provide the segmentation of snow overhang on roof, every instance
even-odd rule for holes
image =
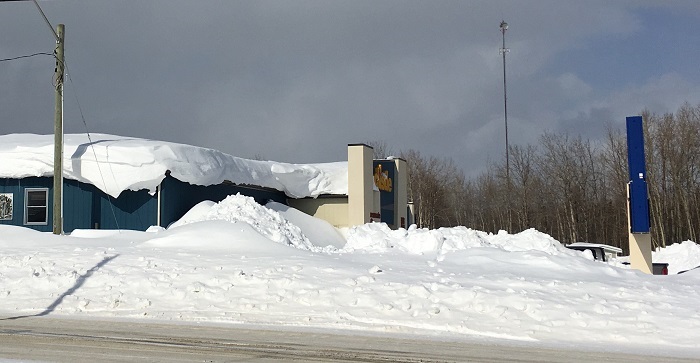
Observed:
[[[66,134],[64,138],[64,177],[91,184],[113,197],[117,197],[123,190],[139,190],[146,189],[153,194],[169,170],[171,176],[184,182],[199,185],[215,185],[227,180],[237,184],[254,185],[283,191],[287,196],[295,198],[316,197],[322,194],[336,194],[347,195],[348,189],[347,179],[348,167],[347,162],[312,164],[294,164],[243,159],[215,150],[183,144],[102,134],[91,134],[91,141],[85,134]],[[53,135],[20,134],[0,135],[0,178],[21,178],[33,176],[53,176]]]

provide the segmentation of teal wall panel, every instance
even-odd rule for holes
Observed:
[[[49,232],[53,230],[52,223],[53,216],[52,209],[52,202],[53,196],[52,189],[52,178],[38,177],[29,177],[21,179],[0,179],[0,193],[12,193],[14,206],[13,219],[8,221],[0,221],[0,224],[7,224],[11,225],[24,226],[25,189],[30,188],[49,188],[48,199],[47,225],[28,225],[25,226],[40,231]]]
[[[185,182],[180,181],[168,175],[161,184],[161,226],[166,227],[180,218],[195,205],[203,201],[208,200],[215,202],[219,202],[230,195],[240,194],[252,197],[262,206],[271,200],[287,205],[287,197],[283,192],[274,190],[255,188],[237,185],[230,183],[224,183],[216,185],[206,186],[193,185]]]
[[[69,233],[76,229],[119,229],[146,230],[149,226],[157,225],[158,199],[157,195],[150,195],[146,190],[122,192],[118,198],[111,197],[94,186],[69,179],[64,179],[64,203],[63,207],[64,223],[64,232]],[[182,182],[168,175],[161,184],[161,225],[165,227],[180,218],[195,205],[204,200],[218,202],[230,195],[241,194],[253,197],[257,202],[263,205],[272,200],[287,205],[287,196],[282,192],[273,190],[242,186],[230,183],[208,186],[200,186]],[[30,177],[21,179],[0,179],[0,193],[12,193],[14,208],[12,220],[0,221],[0,224],[6,224],[23,226],[24,214],[24,189],[29,188],[48,188],[48,223],[44,225],[30,225],[26,227],[41,231],[52,232],[53,179],[49,177]]]
[[[112,198],[92,185],[64,178],[63,214],[64,218],[64,232],[69,233],[76,229],[90,229],[94,228],[107,229],[123,229],[144,230],[157,223],[157,199],[145,191],[125,191],[117,198]],[[27,225],[26,227],[41,231],[49,232],[53,230],[52,224],[53,216],[53,179],[49,177],[29,177],[21,179],[0,179],[0,193],[13,193],[14,211],[12,220],[0,221],[0,224],[6,224],[24,226],[24,189],[29,188],[49,188],[48,213],[48,225]]]
[[[94,219],[100,229],[123,229],[140,230],[144,231],[149,227],[157,224],[157,196],[149,194],[145,189],[138,191],[125,191],[121,193],[119,197],[115,199],[103,193],[95,193],[95,201],[96,207],[94,210]]]
[[[63,199],[64,231],[69,233],[75,229],[88,229],[93,228],[92,214],[93,202],[93,193],[97,190],[93,186],[79,182],[74,180],[64,179],[64,195]]]

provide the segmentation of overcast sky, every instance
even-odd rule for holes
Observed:
[[[535,144],[544,131],[563,132],[595,139],[603,135],[607,123],[623,128],[625,116],[637,114],[645,108],[657,113],[673,112],[683,103],[700,104],[700,1],[567,1],[563,0],[541,1],[238,1],[64,0],[39,2],[52,24],[66,24],[66,59],[72,82],[66,80],[65,107],[65,132],[85,132],[76,101],[80,102],[90,132],[149,138],[214,148],[237,156],[300,163],[346,160],[346,144],[383,139],[396,153],[413,148],[426,155],[451,158],[470,176],[481,172],[490,160],[500,160],[504,154],[503,75],[499,24],[502,19],[510,24],[506,34],[509,138],[511,145]],[[41,56],[0,63],[0,133],[53,133],[53,58]],[[33,2],[0,2],[0,59],[54,50],[54,38]]]

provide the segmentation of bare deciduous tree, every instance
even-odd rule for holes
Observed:
[[[544,133],[537,145],[515,146],[510,147],[511,165],[510,181],[505,178],[505,160],[490,163],[485,172],[468,181],[451,160],[425,156],[415,150],[402,151],[401,156],[409,162],[409,200],[414,202],[418,226],[431,228],[460,225],[490,232],[506,229],[513,233],[529,228],[535,228],[565,243],[583,240],[615,245],[628,252],[628,227],[626,186],[629,181],[625,132],[608,125],[605,139],[598,144],[584,139],[563,134]],[[660,246],[698,238],[700,219],[700,151],[700,106],[693,107],[685,103],[675,114],[656,115],[648,111],[643,112],[652,234],[653,245]],[[372,142],[378,155],[386,155],[389,149],[385,142]]]

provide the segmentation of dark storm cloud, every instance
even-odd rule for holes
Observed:
[[[667,17],[681,16],[690,25],[697,19],[697,5],[678,2],[671,9],[641,2],[569,1],[498,2],[490,1],[131,1],[45,1],[40,3],[53,23],[66,23],[66,55],[73,82],[66,85],[66,132],[84,131],[75,102],[77,93],[91,131],[159,139],[215,148],[236,155],[294,162],[316,162],[344,160],[346,143],[383,139],[396,151],[414,148],[425,154],[452,158],[466,170],[482,170],[487,160],[499,159],[503,153],[503,113],[501,39],[498,24],[503,17],[512,25],[507,33],[510,131],[513,143],[533,143],[544,130],[600,135],[607,120],[637,111],[651,100],[670,109],[684,101],[697,102],[698,87],[688,69],[675,69],[667,74],[643,72],[614,86],[576,70],[588,67],[564,56],[573,51],[616,51],[596,44],[615,45],[654,25],[645,23],[645,12],[663,10]],[[52,133],[53,97],[51,86],[52,60],[48,57],[0,64],[0,132]],[[50,32],[31,2],[0,4],[0,58],[54,49]],[[679,91],[667,86],[669,76],[685,80],[686,87]],[[601,64],[609,73],[625,64]],[[656,91],[666,92],[660,101]]]

